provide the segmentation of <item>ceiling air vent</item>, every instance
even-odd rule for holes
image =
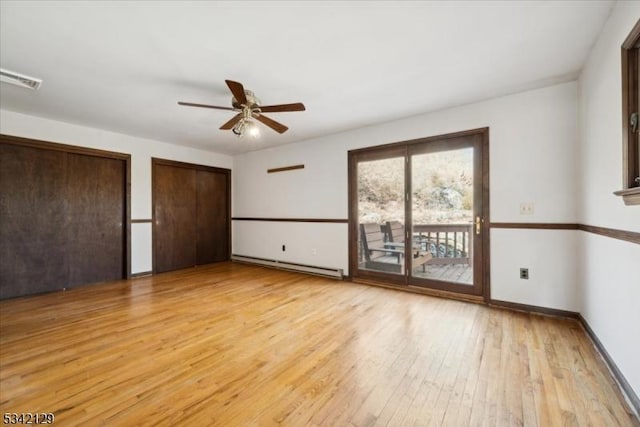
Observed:
[[[24,75],[4,69],[0,69],[0,81],[6,83],[14,84],[14,85],[34,90],[38,90],[42,83],[42,80]]]

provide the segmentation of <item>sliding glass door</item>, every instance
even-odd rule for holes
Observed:
[[[356,279],[368,279],[399,286],[412,286],[477,295],[484,295],[485,269],[488,246],[485,219],[488,215],[488,141],[486,129],[353,151],[349,153],[350,172],[350,274]]]
[[[411,170],[409,185],[411,195],[409,203],[413,244],[427,255],[422,258],[414,258],[409,284],[465,293],[478,293],[475,288],[481,280],[481,276],[476,278],[475,272],[481,270],[481,258],[482,252],[481,240],[482,232],[482,170],[480,137],[467,136],[460,138],[429,142],[412,146],[409,150],[409,162]]]
[[[386,150],[362,157],[357,164],[356,172],[357,186],[357,210],[358,268],[369,273],[383,273],[403,277],[405,269],[404,248],[403,239],[396,239],[388,230],[388,223],[405,223],[405,175],[406,151],[403,147],[401,150]]]

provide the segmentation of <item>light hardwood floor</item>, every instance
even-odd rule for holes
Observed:
[[[638,426],[585,333],[575,321],[524,314],[478,305],[239,264],[225,263],[188,270],[0,302],[0,412],[55,412],[57,425],[290,425],[347,426],[381,425],[404,426],[557,425]]]

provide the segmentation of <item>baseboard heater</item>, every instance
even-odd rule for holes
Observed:
[[[295,271],[327,277],[339,279],[343,279],[343,270],[339,269],[315,266],[268,259],[247,256],[232,254],[231,259],[233,261],[262,265],[275,268]]]

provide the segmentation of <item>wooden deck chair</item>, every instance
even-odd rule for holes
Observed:
[[[421,265],[424,272],[426,269],[425,264],[429,262],[432,258],[432,254],[425,249],[423,249],[420,241],[413,241],[413,259],[412,264],[413,268]],[[386,224],[387,231],[386,232],[390,242],[399,243],[404,242],[405,232],[404,225],[398,221],[387,221]]]
[[[385,247],[384,235],[379,224],[367,223],[365,224],[360,224],[360,239],[362,243],[362,247],[364,258],[364,267],[369,269],[399,273],[402,273],[404,269],[404,250]]]
[[[404,242],[404,233],[405,231],[404,226],[401,222],[397,221],[386,221],[387,236],[389,237],[389,241],[399,243]]]

